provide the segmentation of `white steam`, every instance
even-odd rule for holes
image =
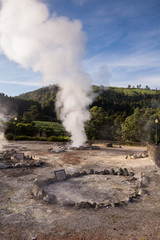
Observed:
[[[4,129],[3,118],[4,116],[2,111],[0,114],[0,152],[3,148],[3,147],[6,143],[7,142],[4,136]]]
[[[0,51],[10,59],[18,63],[25,68],[31,68],[36,72],[40,71],[42,73],[45,84],[57,83],[60,87],[60,91],[57,96],[57,102],[56,106],[59,111],[60,109],[60,116],[67,131],[71,132],[73,144],[74,146],[78,146],[84,143],[86,139],[84,131],[84,123],[89,117],[89,113],[87,110],[88,105],[92,102],[91,91],[91,80],[87,74],[83,73],[81,64],[85,51],[86,36],[82,29],[81,23],[77,20],[71,21],[65,17],[59,17],[54,13],[51,17],[45,4],[37,0],[0,0],[1,4],[0,17]]]

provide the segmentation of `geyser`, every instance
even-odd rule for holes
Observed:
[[[82,30],[81,22],[77,20],[70,21],[67,17],[58,17],[55,12],[51,16],[45,4],[37,0],[1,0],[0,21],[0,51],[4,54],[11,60],[19,64],[26,69],[31,68],[36,72],[41,72],[45,84],[51,84],[55,83],[59,85],[60,91],[57,96],[56,108],[65,127],[72,135],[73,146],[83,145],[86,139],[84,131],[84,123],[90,116],[87,107],[91,103],[93,98],[90,77],[82,71],[82,62],[85,52],[86,35]]]

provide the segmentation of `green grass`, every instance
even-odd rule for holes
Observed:
[[[109,87],[109,89],[111,89],[115,91],[115,92],[124,93],[126,95],[130,95],[145,94],[155,94],[160,93],[160,91],[154,90],[143,89],[137,88],[125,88],[113,87]]]

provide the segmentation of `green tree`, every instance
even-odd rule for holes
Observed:
[[[130,116],[126,118],[125,122],[121,125],[122,129],[122,133],[123,139],[130,141],[140,142],[141,141],[145,142],[149,141],[153,141],[155,137],[155,122],[154,122],[156,118],[160,119],[160,110],[156,109],[148,108],[144,109],[146,108],[141,109],[137,108],[138,109],[135,109],[133,114]]]
[[[31,122],[37,120],[40,115],[40,112],[37,106],[36,105],[32,105],[28,110],[28,111],[23,114],[23,121],[26,122]]]
[[[95,106],[90,109],[91,116],[91,120],[86,122],[86,127],[85,129],[88,139],[98,139],[98,136],[100,128],[105,121],[106,115],[106,114],[103,108],[101,107],[100,107]]]

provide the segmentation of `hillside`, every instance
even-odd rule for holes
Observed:
[[[32,91],[22,94],[16,97],[16,98],[20,99],[37,101],[38,102],[42,104],[43,104],[50,100],[55,100],[56,94],[58,90],[58,86],[54,85],[50,85],[50,86],[45,87]],[[137,88],[128,88],[112,87],[108,87],[93,85],[93,89],[96,93],[100,93],[103,90],[107,91],[111,90],[116,93],[119,93],[130,96],[142,94],[143,95],[147,94],[148,95],[152,95],[159,94],[160,92],[160,91],[147,89]]]
[[[48,101],[52,100],[53,101],[55,100],[56,94],[58,90],[58,86],[54,85],[52,85],[38,89],[37,90],[28,92],[20,95],[15,98],[27,100],[32,100],[38,102],[42,105],[43,105]]]
[[[91,120],[86,122],[85,129],[88,139],[97,139],[120,140],[127,140],[133,142],[155,140],[155,119],[160,120],[160,91],[147,89],[135,88],[124,88],[97,86],[92,86],[96,96],[93,102],[89,107],[91,115]],[[43,121],[54,122],[59,122],[55,110],[55,106],[56,94],[58,90],[57,86],[53,85],[53,86],[46,87],[20,95],[14,98],[8,97],[3,94],[0,95],[0,103],[3,104],[3,108],[7,108],[13,110],[15,115],[17,115],[19,122],[26,123],[33,123],[39,120],[41,125]],[[47,130],[44,133],[50,135],[53,129],[46,125]],[[160,141],[159,136],[157,141]],[[13,128],[11,132],[13,133]]]

